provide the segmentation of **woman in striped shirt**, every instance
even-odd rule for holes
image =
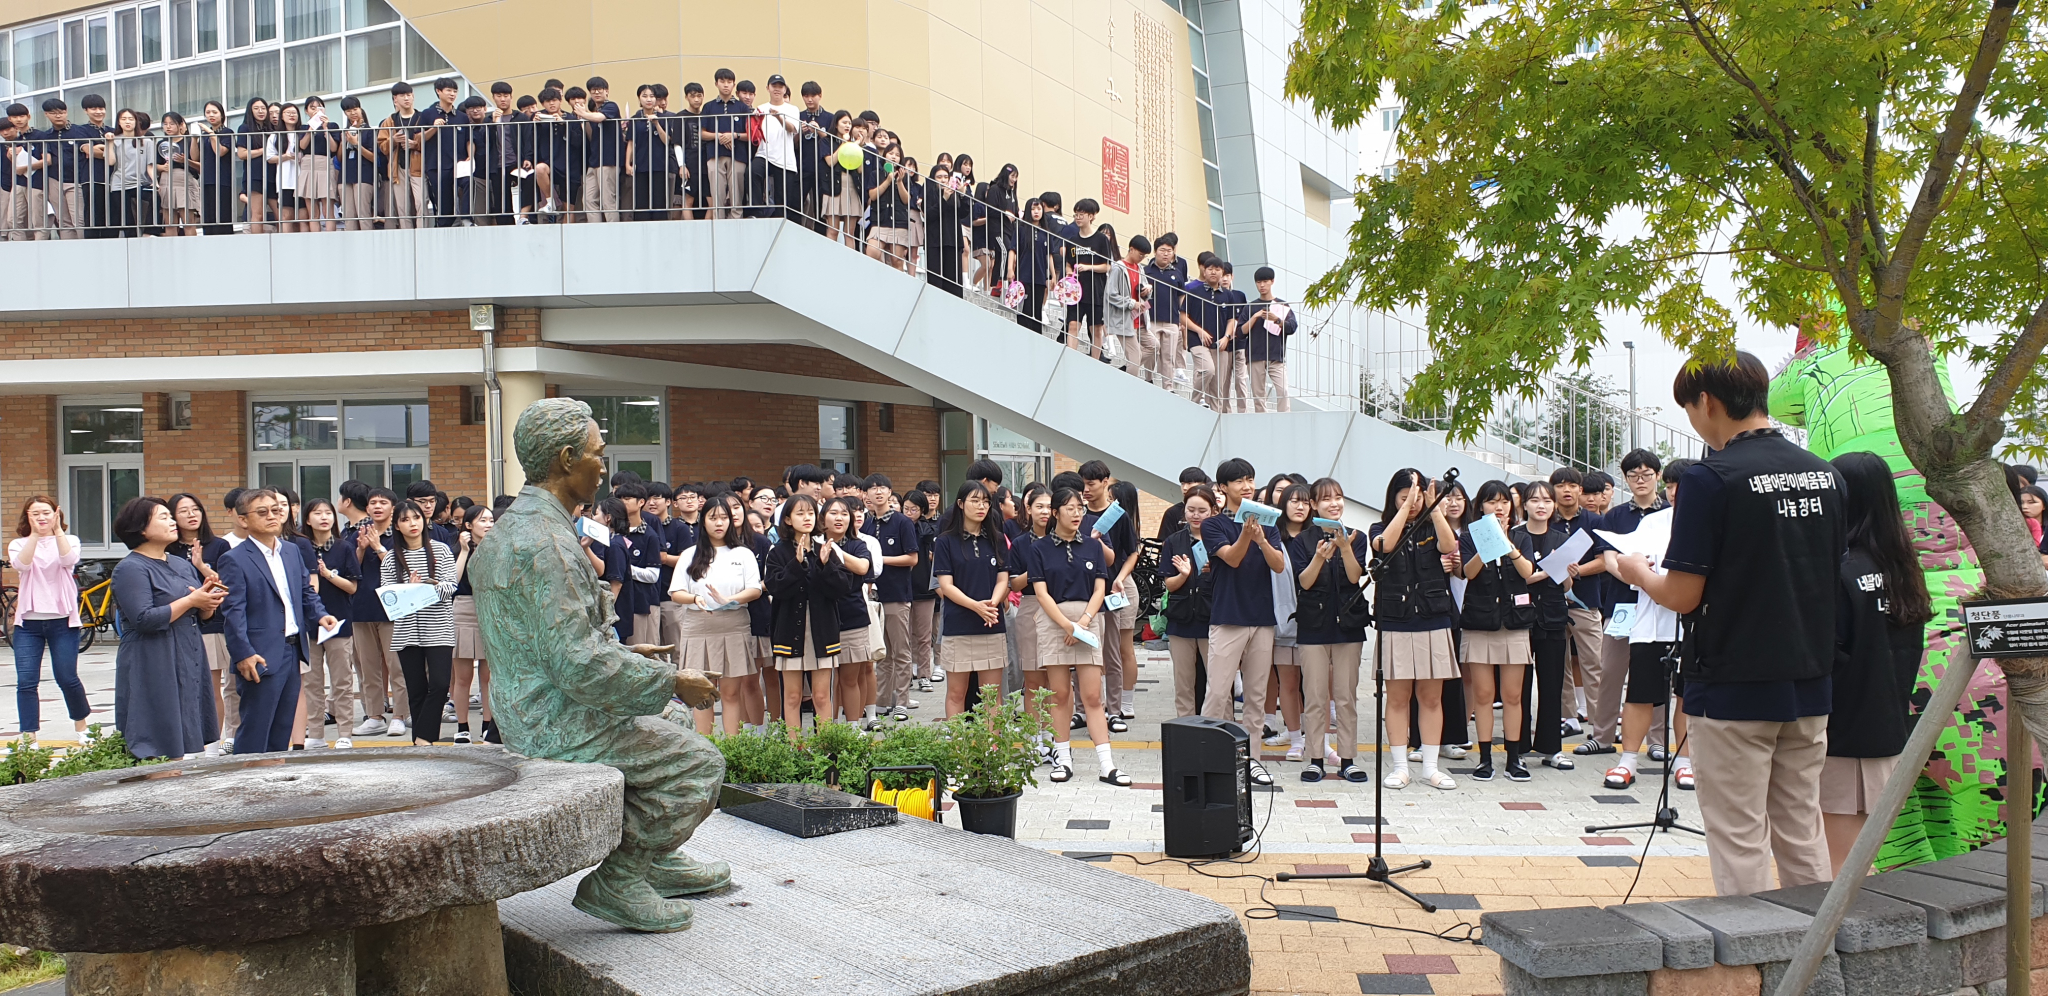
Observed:
[[[433,584],[439,596],[435,602],[391,624],[391,646],[403,670],[414,721],[414,744],[428,747],[440,738],[442,712],[447,703],[456,641],[452,605],[457,579],[455,557],[444,543],[425,538],[426,520],[416,504],[404,501],[396,506],[393,517],[396,539],[382,566],[382,584]]]

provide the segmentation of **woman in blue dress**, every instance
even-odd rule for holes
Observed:
[[[114,518],[114,532],[132,551],[113,571],[112,582],[122,635],[116,659],[115,725],[123,734],[130,752],[138,758],[181,758],[197,754],[219,735],[207,656],[200,637],[199,619],[214,615],[227,590],[201,576],[189,559],[169,555],[167,548],[181,536],[170,506],[160,498],[146,495],[129,501]]]

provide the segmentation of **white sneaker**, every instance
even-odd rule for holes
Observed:
[[[921,704],[919,700],[906,698],[905,703],[907,708],[914,709],[920,708]]]
[[[930,682],[942,683],[946,680],[945,673],[942,669],[934,668],[930,678]]]
[[[234,745],[234,739],[231,737],[224,737],[218,742],[222,755],[233,753]]]
[[[1267,746],[1272,747],[1286,746],[1292,742],[1292,737],[1284,730],[1264,738],[1262,742]]]
[[[393,719],[389,724],[385,732],[388,737],[403,737],[407,731],[405,724],[401,720]]]
[[[1422,759],[1422,752],[1418,749],[1411,749],[1408,753],[1408,761],[1419,763]]]
[[[1462,759],[1468,756],[1468,749],[1462,745],[1446,744],[1441,747],[1441,756],[1448,759]]]
[[[333,749],[352,749],[354,745],[349,737],[343,737],[337,739],[333,744]]]
[[[470,708],[481,708],[482,704],[480,693],[473,692],[470,697]]]
[[[308,750],[324,749],[328,747],[328,742],[321,738],[307,738],[303,746]]]
[[[382,734],[386,732],[388,725],[384,719],[376,717],[366,719],[357,725],[350,731],[353,736],[372,736]]]

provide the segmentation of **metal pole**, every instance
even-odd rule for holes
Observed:
[[[1977,661],[1973,660],[1947,669],[1915,726],[1898,764],[1871,812],[1800,944],[1772,996],[1802,996],[1816,972],[1825,953],[1833,947],[1835,934],[1886,836],[1894,823],[1928,759],[1938,737],[1974,675]],[[2019,725],[2017,714],[2007,713],[2012,725]],[[2028,924],[2023,906],[2021,924]],[[2024,936],[2031,932],[2023,927],[2019,932]]]
[[[1640,448],[1637,389],[1635,345],[1633,341],[1625,341],[1624,346],[1628,350],[1629,364],[1629,406],[1631,415],[1630,436],[1631,449]]]
[[[2008,736],[2006,804],[2007,845],[2007,917],[2006,996],[2030,996],[2031,954],[2032,814],[2033,792],[2032,763],[2033,747],[2025,722],[2009,722],[2013,730]],[[2016,709],[2009,709],[2008,716],[2016,719]]]

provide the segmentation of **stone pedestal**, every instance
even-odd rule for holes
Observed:
[[[509,996],[502,930],[496,901],[475,905],[450,907],[407,920],[359,928],[354,936],[355,996]]]
[[[352,931],[342,930],[306,934],[239,947],[182,947],[121,954],[66,953],[68,996],[279,996],[296,993],[305,996],[360,996],[356,981],[355,942]]]

